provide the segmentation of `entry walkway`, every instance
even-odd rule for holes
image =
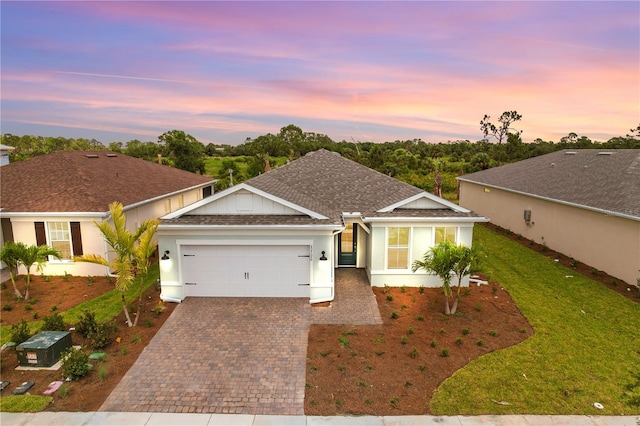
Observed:
[[[326,426],[330,425],[347,426],[425,426],[429,425],[450,426],[510,426],[514,425],[531,426],[557,426],[561,425],[582,426],[637,426],[640,421],[640,416],[546,416],[542,415],[470,416],[391,416],[379,417],[371,416],[349,417],[279,416],[220,414],[137,413],[107,412],[72,413],[66,412],[41,412],[32,414],[26,413],[0,413],[0,425],[5,426],[57,426],[61,425],[70,426],[98,425],[123,426],[158,426],[162,425],[189,426],[205,425],[244,426]]]
[[[311,323],[316,324],[347,324],[356,325],[383,324],[378,308],[375,296],[370,285],[364,269],[348,268],[335,269],[335,300],[327,307],[312,307],[311,312]]]

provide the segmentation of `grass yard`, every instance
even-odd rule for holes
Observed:
[[[250,157],[246,156],[239,156],[235,157],[205,157],[205,173],[210,176],[218,176],[224,160],[231,160],[235,162],[241,174],[245,175],[248,167],[248,163],[247,162]],[[287,163],[287,157],[271,157],[270,160],[276,162],[276,166],[279,167]]]
[[[469,415],[491,413],[497,414],[618,415],[640,414],[640,406],[632,404],[624,394],[626,387],[637,382],[633,375],[640,371],[640,304],[621,296],[608,288],[521,245],[478,225],[474,231],[474,242],[482,245],[487,253],[486,269],[490,276],[508,291],[522,312],[534,328],[534,335],[520,345],[488,354],[472,362],[444,382],[437,391],[430,405],[431,411],[438,415]],[[603,409],[594,408],[596,402],[604,405]]]

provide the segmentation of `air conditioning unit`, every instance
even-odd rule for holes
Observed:
[[[524,219],[526,223],[530,223],[531,221],[531,210],[524,210]]]

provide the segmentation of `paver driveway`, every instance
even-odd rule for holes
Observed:
[[[300,415],[304,414],[305,372],[309,324],[314,323],[343,324],[382,324],[375,298],[364,271],[353,269],[338,269],[335,276],[336,300],[328,307],[310,307],[308,299],[262,298],[188,298],[178,306],[102,406],[100,411],[124,411]]]
[[[302,415],[304,411],[305,368],[310,306],[307,299],[261,298],[187,298],[173,313],[119,384],[101,407],[101,411],[179,412]]]

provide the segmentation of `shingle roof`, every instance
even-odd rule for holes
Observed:
[[[364,215],[373,214],[378,210],[423,192],[421,189],[402,182],[343,157],[336,153],[322,149],[313,152],[282,167],[270,171],[245,182],[248,185],[328,217],[335,222],[340,221],[341,212],[359,212]]]
[[[254,226],[269,225],[287,225],[302,226],[323,224],[327,224],[327,220],[315,219],[305,215],[185,215],[178,218],[172,219],[163,219],[163,225],[213,225],[236,226],[245,226],[250,225]]]
[[[618,214],[640,218],[640,149],[600,150],[586,149],[584,150],[565,150],[466,175],[459,178],[461,180],[532,195],[571,204]]]
[[[5,165],[0,169],[0,206],[4,212],[106,212],[110,203],[117,200],[126,206],[213,181],[211,177],[203,176],[140,159],[107,151],[60,151]]]

